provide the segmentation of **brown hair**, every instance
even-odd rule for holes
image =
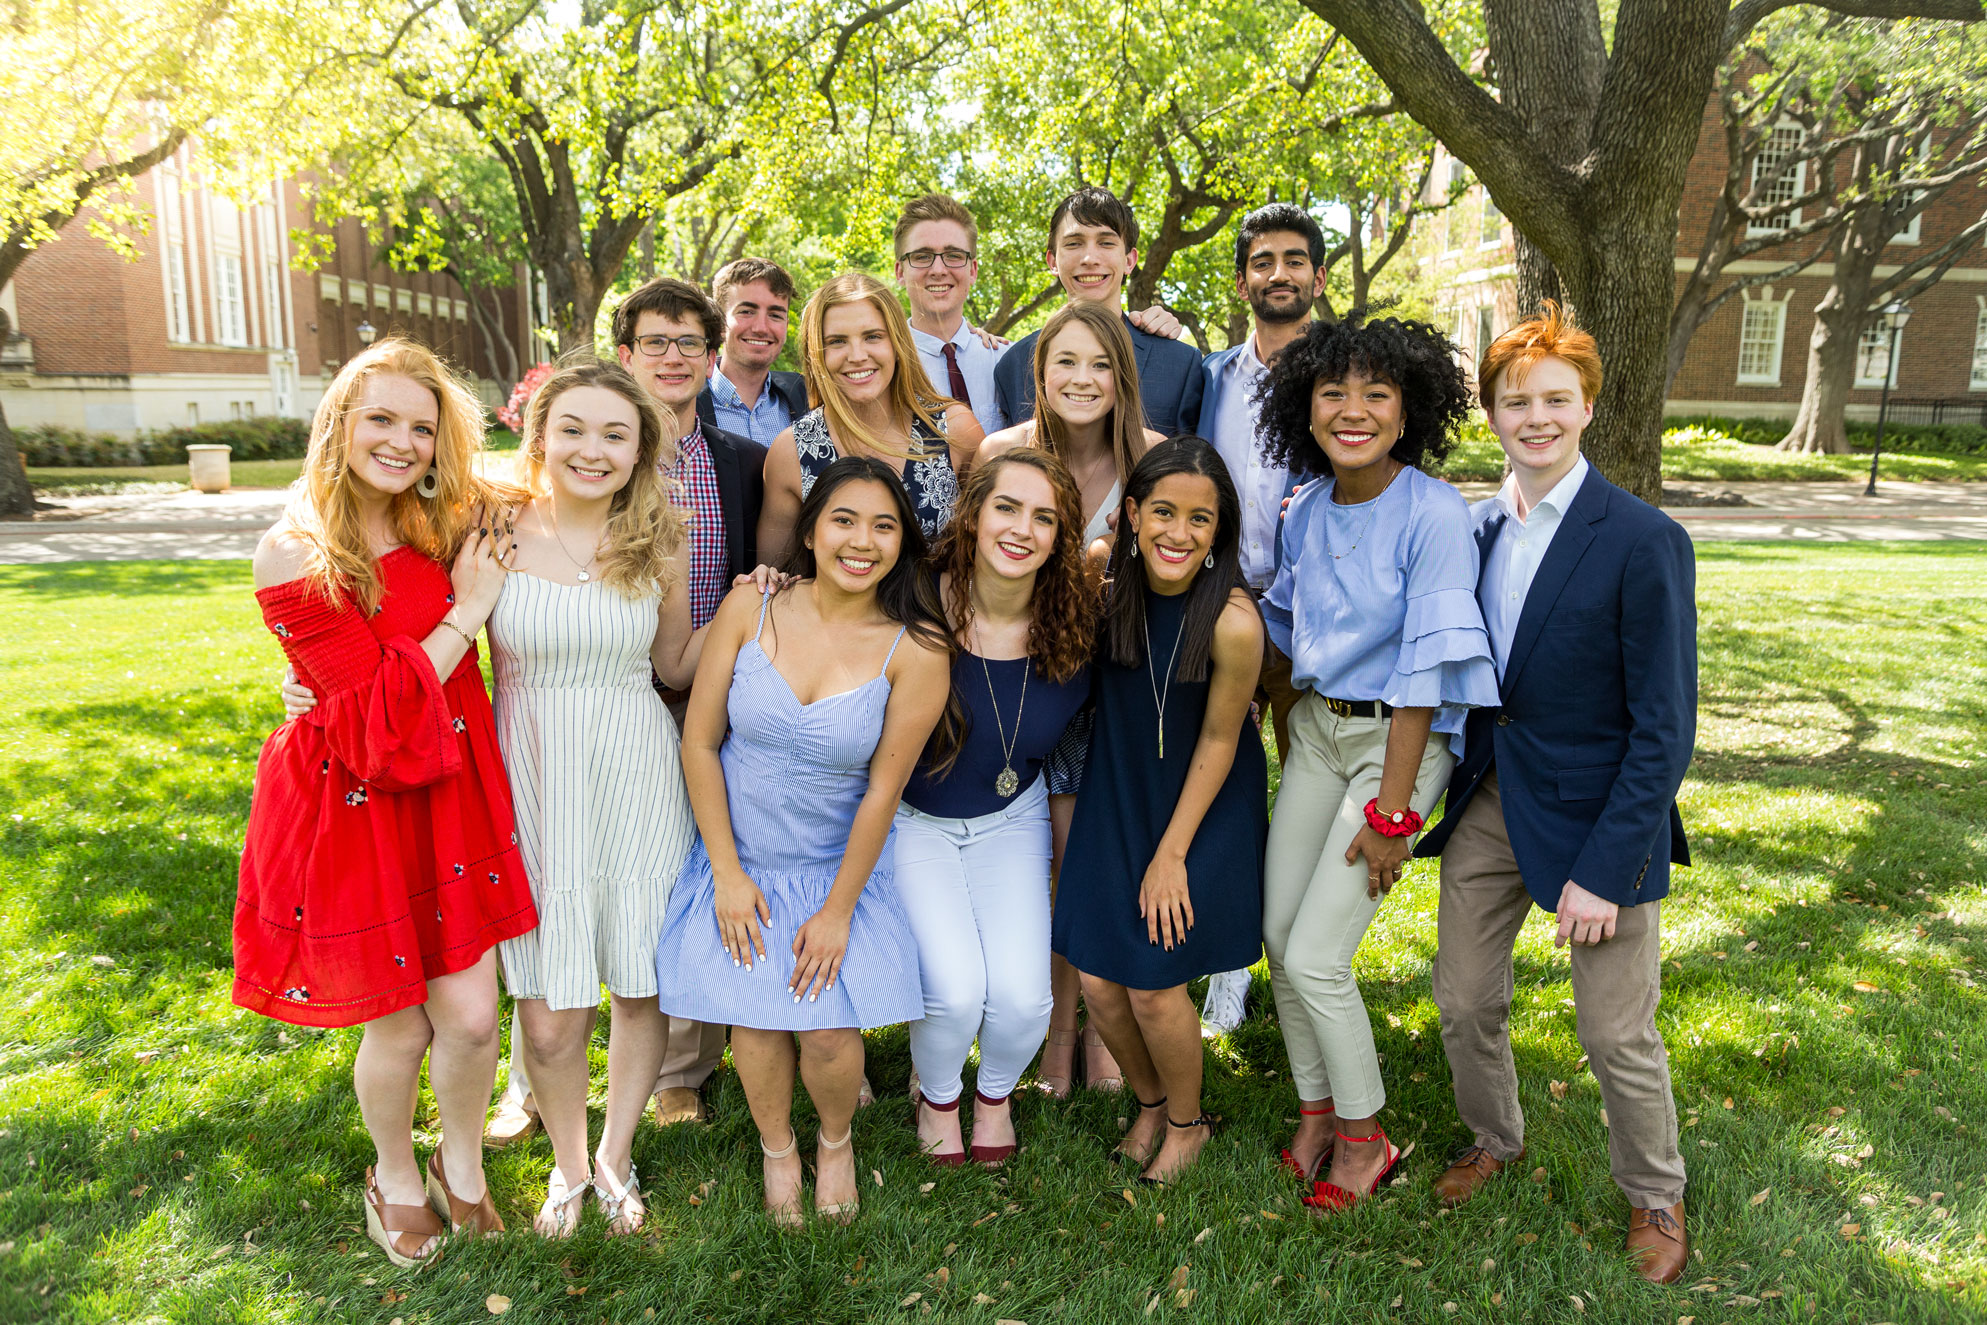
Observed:
[[[1594,337],[1577,327],[1556,301],[1545,300],[1540,313],[1513,326],[1490,344],[1478,366],[1477,381],[1479,399],[1487,409],[1491,404],[1491,394],[1499,378],[1509,374],[1513,383],[1520,382],[1538,362],[1548,357],[1562,358],[1576,369],[1585,400],[1590,403],[1597,398],[1603,383],[1602,361]]]
[[[430,391],[437,400],[437,428],[429,471],[438,482],[434,496],[425,497],[412,487],[391,498],[388,518],[398,541],[445,565],[455,557],[481,506],[496,506],[502,499],[499,489],[477,475],[474,458],[484,441],[483,410],[475,395],[426,347],[402,338],[389,336],[347,361],[328,386],[315,412],[305,462],[286,509],[286,522],[307,548],[304,577],[311,589],[328,601],[341,604],[348,593],[368,614],[379,605],[383,590],[361,516],[348,462],[351,422],[360,411],[365,383],[376,375],[402,375]]]
[[[1108,428],[1120,486],[1126,483],[1145,446],[1144,416],[1134,347],[1120,315],[1090,300],[1071,300],[1052,315],[1037,338],[1033,356],[1035,403],[1036,443],[1067,465],[1069,448],[1068,431],[1061,418],[1049,408],[1044,376],[1054,338],[1073,323],[1080,323],[1094,334],[1110,362],[1116,398]]]
[[[1054,547],[1036,575],[1027,653],[1040,677],[1060,684],[1076,675],[1091,658],[1098,607],[1098,588],[1081,539],[1085,523],[1080,492],[1071,473],[1059,458],[1044,450],[1019,447],[1004,452],[971,469],[964,478],[952,519],[940,536],[931,556],[932,564],[951,578],[952,598],[948,614],[955,637],[963,639],[972,617],[971,592],[977,568],[980,517],[1004,470],[1016,465],[1036,470],[1047,478],[1053,493],[1059,522]]]
[[[713,298],[722,314],[728,317],[734,290],[757,281],[765,283],[774,296],[785,299],[790,305],[797,297],[796,288],[790,274],[771,260],[742,256],[721,268],[713,278]]]
[[[625,368],[582,351],[583,357],[561,367],[535,391],[527,408],[516,466],[517,480],[533,498],[547,494],[544,437],[551,410],[559,397],[572,389],[591,386],[611,391],[627,400],[636,409],[639,431],[637,458],[627,483],[611,497],[601,561],[603,583],[631,599],[672,591],[671,563],[687,537],[687,512],[672,504],[661,468],[674,468],[678,421]]]
[[[899,261],[903,256],[902,247],[907,233],[917,224],[929,221],[951,221],[963,225],[969,236],[969,244],[976,248],[978,235],[977,224],[971,212],[956,199],[947,194],[931,193],[919,197],[907,203],[895,225],[893,233],[893,253]]]
[[[948,399],[936,393],[922,367],[904,310],[889,289],[868,274],[853,272],[834,277],[808,300],[801,317],[803,370],[811,402],[823,409],[834,437],[851,441],[872,452],[901,459],[923,458],[931,442],[908,451],[872,434],[850,408],[840,388],[824,366],[825,321],[828,310],[843,304],[866,302],[881,316],[895,359],[888,391],[894,418],[922,420],[934,434],[940,433]]]
[[[1053,250],[1060,227],[1066,216],[1085,226],[1105,226],[1120,236],[1127,249],[1137,250],[1139,231],[1136,215],[1128,205],[1107,189],[1097,186],[1087,186],[1069,195],[1058,204],[1050,218],[1046,248]]]
[[[692,283],[671,277],[658,277],[641,286],[626,297],[614,310],[612,327],[614,344],[632,347],[641,315],[653,312],[670,320],[698,324],[713,349],[723,340],[725,319],[715,303]]]

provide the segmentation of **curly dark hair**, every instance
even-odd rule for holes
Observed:
[[[1391,317],[1371,319],[1363,308],[1335,323],[1316,321],[1276,358],[1257,392],[1260,436],[1267,459],[1296,473],[1326,475],[1332,467],[1311,428],[1312,399],[1317,382],[1341,380],[1352,370],[1390,383],[1402,393],[1403,427],[1389,454],[1404,465],[1419,467],[1446,457],[1471,410],[1472,396],[1454,343],[1431,324]]]

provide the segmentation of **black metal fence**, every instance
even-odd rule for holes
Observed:
[[[1887,417],[1893,423],[1916,425],[1958,424],[1987,427],[1987,393],[1976,397],[1935,400],[1914,400],[1892,399],[1888,404]]]

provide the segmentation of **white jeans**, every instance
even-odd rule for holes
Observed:
[[[896,817],[895,882],[918,947],[925,1005],[924,1019],[910,1024],[910,1045],[923,1096],[938,1105],[956,1101],[963,1090],[962,1071],[975,1038],[980,1044],[979,1094],[997,1100],[1011,1093],[1043,1041],[1051,1015],[1050,954],[1050,834],[1046,784],[1040,776],[1006,808],[974,819],[941,819],[901,804]]]

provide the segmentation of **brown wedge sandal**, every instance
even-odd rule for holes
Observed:
[[[446,1179],[441,1152],[438,1147],[431,1155],[426,1168],[426,1189],[436,1213],[445,1213],[451,1232],[471,1231],[480,1236],[492,1236],[502,1233],[505,1227],[494,1205],[487,1187],[480,1201],[475,1203],[463,1201],[454,1194]]]
[[[435,1211],[426,1205],[411,1206],[387,1204],[376,1182],[374,1168],[368,1167],[363,1194],[369,1238],[379,1246],[393,1265],[405,1269],[418,1269],[440,1258],[443,1247],[436,1239],[445,1232],[445,1227]],[[434,1246],[424,1251],[432,1241]]]

